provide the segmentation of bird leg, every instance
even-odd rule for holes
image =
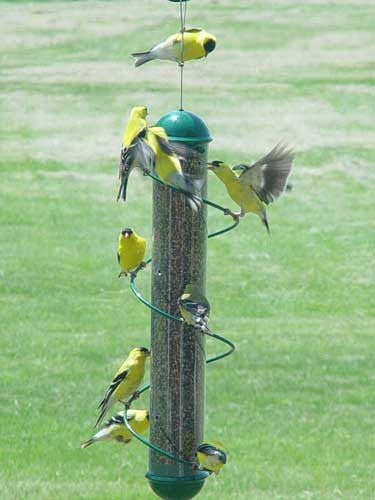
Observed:
[[[223,211],[224,215],[230,215],[234,220],[238,221],[238,219],[244,215],[242,212],[243,211],[238,212],[234,212],[231,210],[227,208],[226,208],[224,212]]]
[[[140,394],[140,391],[138,390],[136,390],[131,396],[128,401],[124,403],[129,409],[131,405],[133,403],[135,399],[139,398]]]
[[[143,269],[147,266],[146,262],[142,261],[138,266],[136,270],[131,272],[130,273],[130,277],[134,280],[136,277],[138,273],[141,269]]]
[[[123,276],[127,277],[128,274],[127,273],[125,270],[123,270],[119,273],[118,278],[122,278],[120,277]]]

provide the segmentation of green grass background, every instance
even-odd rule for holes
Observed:
[[[218,35],[217,49],[207,59],[186,65],[185,107],[204,117],[215,140],[210,146],[210,158],[238,162],[255,160],[281,139],[292,143],[298,151],[291,179],[294,188],[268,210],[272,235],[268,237],[258,218],[248,215],[236,230],[209,242],[208,294],[212,307],[211,328],[237,342],[236,354],[207,368],[206,437],[222,440],[229,450],[228,463],[218,478],[208,478],[201,499],[374,499],[375,484],[374,191],[375,168],[374,33],[375,6],[372,0],[278,0],[210,0],[188,3],[188,26],[201,26]],[[129,53],[150,47],[178,27],[178,5],[162,0],[123,1],[1,2],[0,89],[0,286],[1,438],[0,497],[6,499],[154,499],[143,476],[147,469],[147,450],[138,443],[125,446],[103,443],[83,451],[78,444],[90,436],[96,416],[96,407],[108,383],[132,346],[149,344],[149,312],[134,299],[125,281],[117,280],[116,243],[119,228],[129,225],[151,240],[151,182],[136,173],[132,174],[127,204],[116,204],[117,168],[122,132],[132,105],[147,104],[151,123],[179,105],[178,67],[165,61],[134,69]],[[210,174],[209,197],[234,209],[219,181]],[[209,208],[209,229],[221,228],[228,220]],[[139,288],[149,293],[149,270],[139,276]],[[209,353],[218,347],[208,340]]]

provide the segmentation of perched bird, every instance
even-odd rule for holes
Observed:
[[[117,256],[119,265],[121,270],[118,277],[125,276],[130,273],[140,265],[143,263],[146,247],[146,240],[140,236],[139,236],[130,228],[124,228],[119,235]]]
[[[282,145],[277,145],[265,156],[250,166],[243,164],[237,165],[232,168],[227,164],[221,161],[214,161],[208,164],[208,168],[214,172],[225,185],[230,196],[240,207],[241,211],[237,213],[227,210],[227,213],[236,218],[243,216],[248,212],[252,212],[258,215],[269,233],[269,227],[266,214],[265,204],[269,204],[281,195],[285,188],[288,177],[291,170],[294,154],[290,148]],[[241,170],[240,176],[236,174],[235,170]]]
[[[133,348],[128,357],[119,369],[106,392],[104,397],[98,407],[100,413],[95,426],[98,426],[106,413],[117,401],[125,403],[126,398],[135,392],[140,385],[144,376],[146,359],[150,356],[151,352],[145,347]]]
[[[171,145],[168,140],[165,130],[161,127],[150,127],[147,132],[145,139],[154,153],[154,169],[157,175],[164,181],[182,190],[186,196],[192,209],[196,211],[200,208],[201,204],[200,190],[201,186],[200,182],[183,173],[180,160],[185,161],[190,153],[184,145]]]
[[[207,324],[209,319],[210,309],[210,304],[204,295],[199,292],[199,288],[197,285],[187,284],[182,295],[178,300],[178,303],[181,314],[185,322],[200,329],[205,333],[212,334]]]
[[[194,28],[183,31],[183,48],[182,45],[182,32],[176,33],[170,36],[164,41],[155,46],[149,50],[144,52],[138,52],[131,54],[135,60],[135,66],[137,67],[149,61],[156,59],[165,60],[169,60],[180,63],[186,61],[205,57],[216,48],[216,37],[202,29]]]
[[[197,210],[201,205],[200,191],[201,187],[201,182],[193,179],[182,171],[181,162],[188,161],[188,158],[195,155],[193,151],[182,144],[170,144],[165,130],[161,127],[148,127],[146,120],[147,110],[146,106],[138,106],[133,108],[124,135],[119,172],[120,184],[117,200],[121,198],[126,202],[126,192],[129,175],[134,168],[139,167],[145,174],[152,169],[163,180],[182,190],[187,197],[192,210]]]
[[[197,456],[200,466],[200,468],[206,470],[211,474],[213,473],[218,474],[220,470],[226,463],[227,458],[225,452],[219,448],[211,444],[207,443],[202,443],[197,449]]]
[[[134,167],[146,168],[149,160],[145,156],[147,153],[147,148],[144,147],[142,140],[146,133],[147,126],[146,117],[148,112],[146,106],[137,106],[132,108],[129,120],[127,124],[123,135],[119,169],[120,187],[117,197],[117,201],[121,198],[126,202],[126,194],[128,179],[130,174]]]
[[[113,440],[127,444],[131,441],[132,437],[124,422],[124,412],[122,411],[113,416],[105,423],[104,427],[95,434],[88,440],[81,444],[81,448],[85,448],[98,441],[107,440]],[[145,410],[141,410],[129,409],[127,412],[127,419],[132,429],[136,432],[140,434],[146,431],[149,427],[149,412]]]

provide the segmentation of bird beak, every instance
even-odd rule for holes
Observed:
[[[207,166],[208,170],[211,170],[211,172],[214,168],[212,164],[213,163],[207,163]]]

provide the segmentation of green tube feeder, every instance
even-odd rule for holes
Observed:
[[[197,469],[191,462],[196,462],[195,453],[204,436],[205,370],[205,340],[202,334],[191,326],[171,320],[152,310],[151,323],[151,347],[153,355],[151,361],[150,430],[150,441],[172,455],[184,459],[184,464],[150,449],[149,469],[146,475],[152,489],[159,497],[168,500],[186,500],[194,497],[201,490],[208,473]],[[187,283],[195,282],[205,294],[206,279],[207,219],[205,203],[196,213],[191,209],[185,195],[159,183],[153,182],[153,240],[152,263],[152,304],[174,316],[180,317],[177,301]],[[212,139],[203,120],[192,112],[177,110],[163,115],[156,124],[164,128],[171,142],[183,143],[195,153],[182,168],[193,178],[203,183],[202,196],[206,194],[207,171],[206,167],[208,144]]]

